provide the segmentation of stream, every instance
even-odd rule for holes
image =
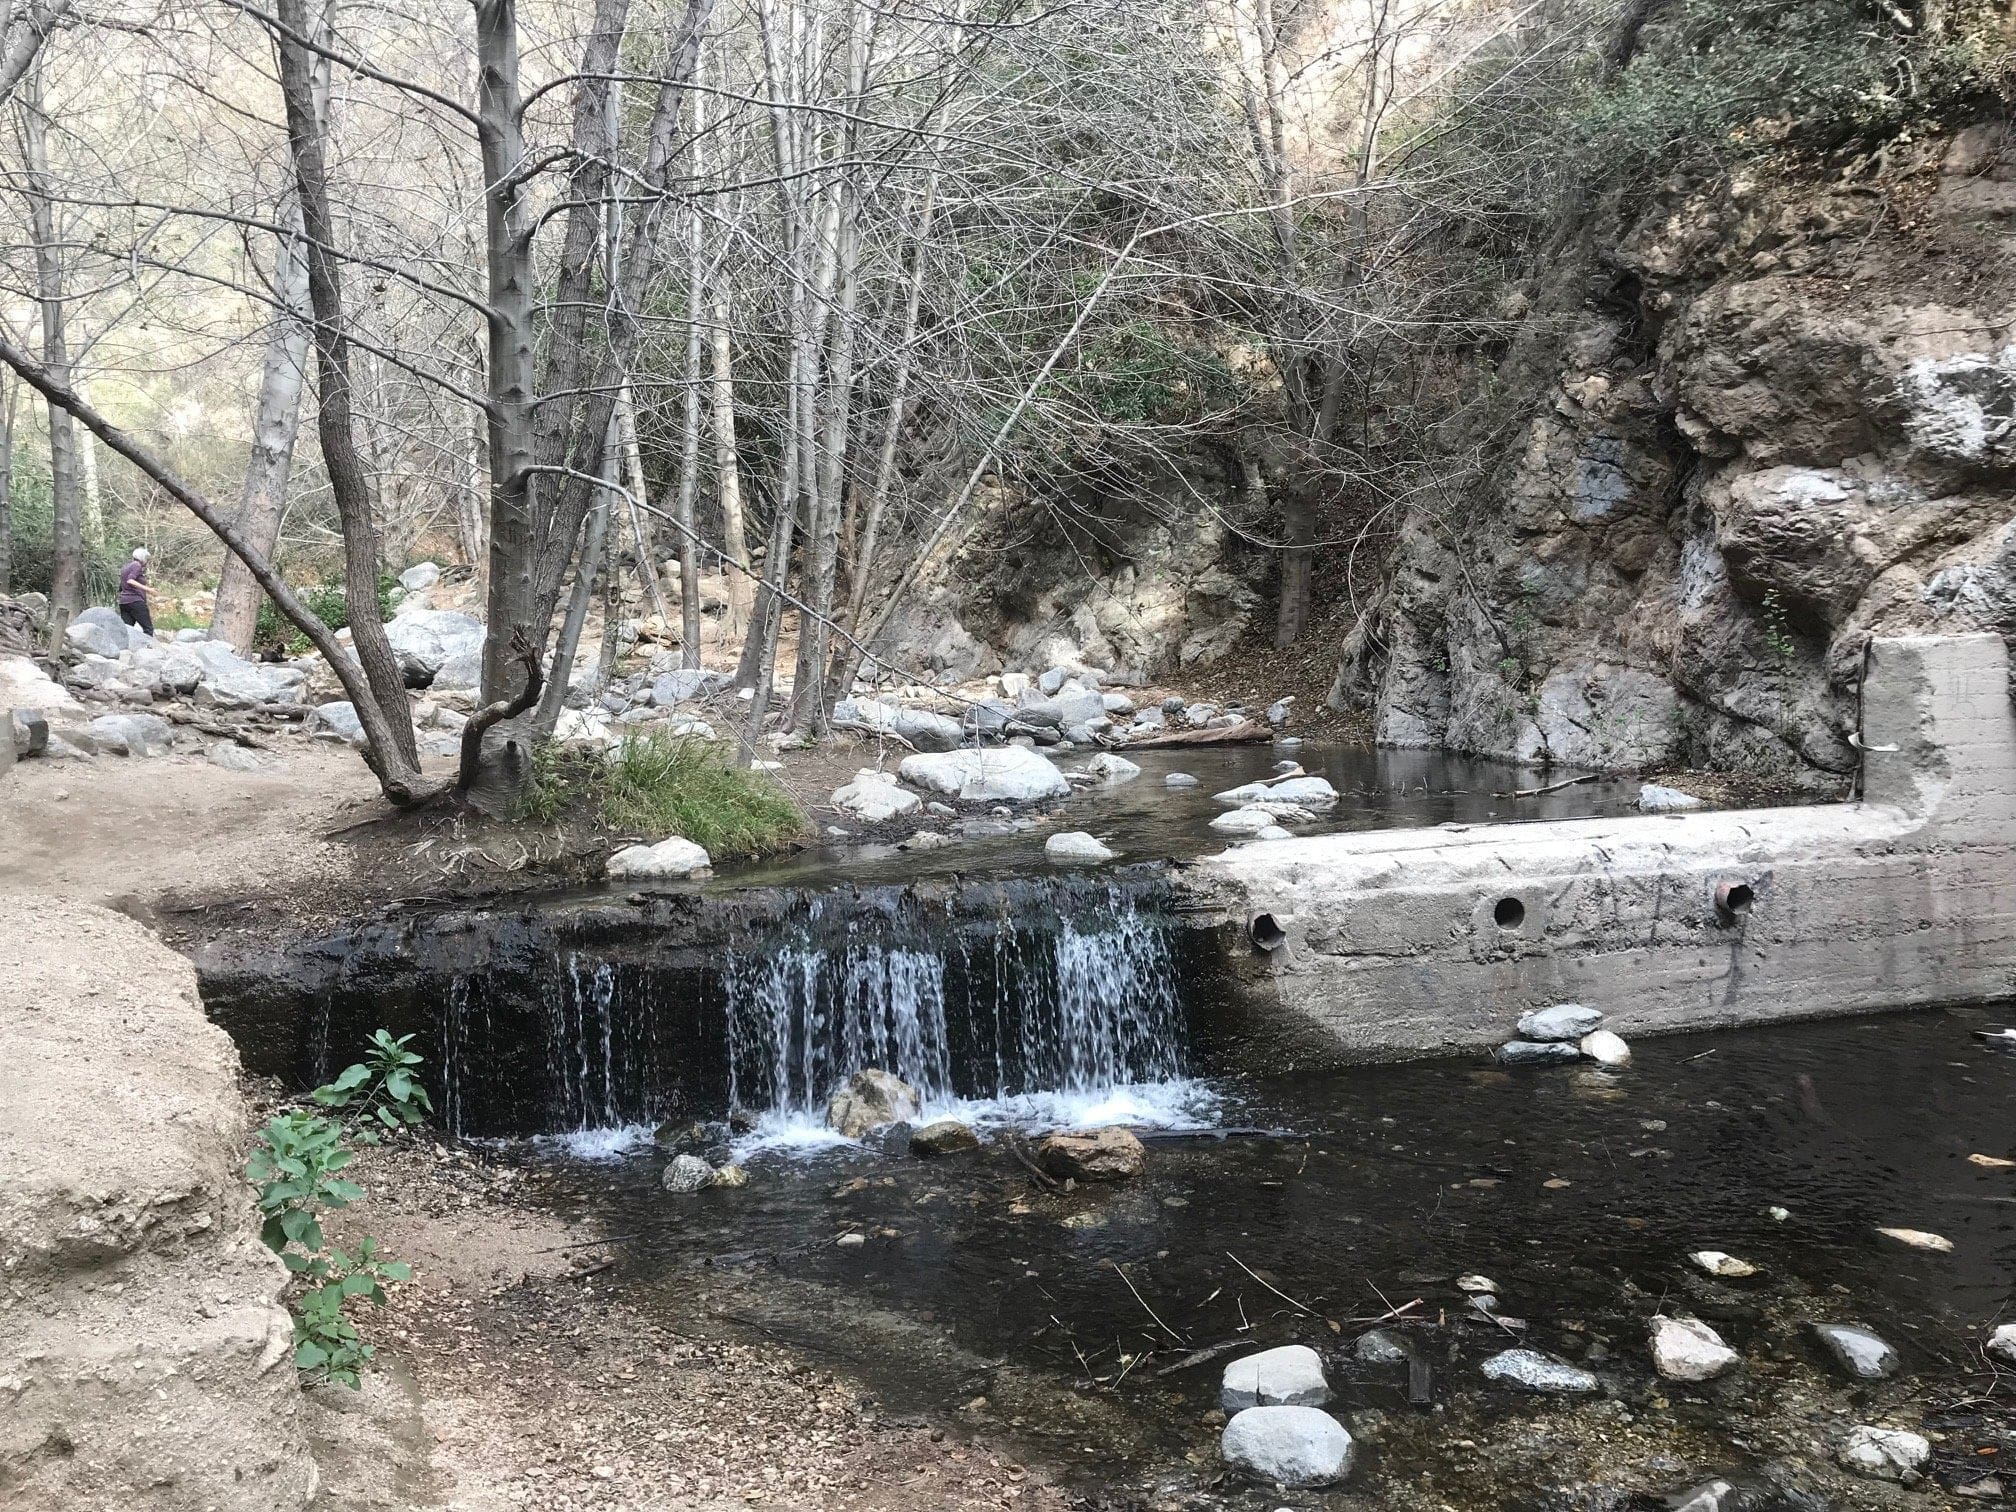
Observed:
[[[1023,833],[924,854],[816,852],[666,895],[573,894],[491,908],[397,910],[333,937],[204,967],[206,1000],[253,1068],[312,1085],[371,1027],[415,1033],[435,1072],[445,1130],[554,1171],[569,1212],[613,1236],[625,1290],[681,1327],[771,1337],[856,1376],[891,1410],[1010,1437],[1113,1505],[1627,1508],[1719,1476],[1756,1492],[1722,1507],[1890,1505],[1896,1490],[1845,1477],[1830,1449],[1854,1423],[1947,1424],[1933,1476],[1978,1496],[2016,1440],[1977,1341],[2006,1306],[2016,1249],[2016,1171],[1968,1159],[2016,1157],[2016,1064],[1973,1036],[2000,1021],[1963,1009],[1640,1041],[1630,1066],[1501,1068],[1479,1059],[1338,1066],[1223,989],[1222,942],[1185,920],[1159,860],[1203,846],[1212,790],[1266,770],[1268,752],[1181,752],[1204,786],[1172,794],[1157,776],[1075,798],[1061,822],[1110,834],[1132,864],[1089,871],[1043,867]],[[1227,1481],[1217,1458],[1217,1383],[1227,1357],[1291,1341],[1319,1349],[1360,1458],[1346,1489],[1284,1494]],[[1530,773],[1427,755],[1337,751],[1301,756],[1345,792],[1332,828],[1498,818]],[[872,1065],[909,1080],[931,1116],[961,1117],[988,1140],[979,1150],[929,1160],[910,1155],[902,1130],[854,1144],[825,1129],[825,1098],[851,1072]],[[1020,1133],[1118,1122],[1147,1138],[1146,1173],[1118,1186],[1057,1190],[1034,1182],[1006,1145]],[[1705,1319],[1743,1356],[1743,1368],[1706,1386],[1661,1381],[1646,1356],[1646,1322],[1663,1309]],[[1574,1399],[1524,1394],[1485,1380],[1483,1360],[1518,1346],[1591,1370],[1601,1390]],[[1810,1334],[1814,1322],[1854,1322],[1878,1331],[1903,1360],[1891,1380],[1845,1381]],[[660,1190],[667,1141],[745,1169],[748,1185],[681,1196]],[[1594,782],[1516,804],[1519,818],[1621,812],[1635,786]],[[1362,1362],[1353,1345],[1375,1323],[1402,1339],[1412,1366]],[[1740,1256],[1757,1274],[1718,1280],[1686,1258],[1704,1249]],[[1951,1253],[1914,1249],[1876,1232],[1889,1226],[1943,1235]],[[1457,1278],[1489,1277],[1497,1316],[1478,1310]]]

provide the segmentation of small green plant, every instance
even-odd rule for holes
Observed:
[[[545,745],[535,757],[530,793],[520,810],[521,817],[548,823],[577,808],[589,808],[611,830],[659,839],[674,835],[693,841],[715,857],[757,855],[780,848],[804,829],[804,818],[789,796],[767,776],[729,766],[712,742],[660,732],[628,736],[618,748],[609,752]]]
[[[1788,620],[1776,589],[1766,590],[1759,605],[1765,640],[1774,653],[1788,661],[1795,660],[1799,653],[1799,647],[1790,630]]]
[[[309,1107],[277,1115],[262,1128],[246,1163],[246,1177],[256,1187],[263,1241],[306,1286],[295,1308],[295,1366],[311,1379],[358,1387],[360,1371],[374,1353],[345,1310],[358,1297],[383,1306],[385,1284],[410,1279],[410,1267],[379,1255],[375,1238],[363,1237],[352,1253],[329,1247],[320,1222],[322,1214],[349,1206],[365,1194],[342,1174],[356,1158],[348,1140],[375,1144],[379,1136],[366,1120],[393,1131],[414,1126],[431,1113],[431,1102],[414,1074],[422,1058],[406,1048],[412,1036],[395,1037],[381,1028],[370,1037],[371,1055],[310,1094],[315,1103],[347,1114],[356,1127]]]
[[[350,622],[345,584],[339,580],[300,587],[297,592],[301,602],[333,631],[347,627]],[[292,624],[283,619],[270,599],[262,599],[255,627],[255,641],[262,645],[278,640],[291,652],[305,651],[311,643]],[[377,587],[377,602],[380,619],[389,619],[393,609],[391,594],[399,585],[396,576],[380,573]]]

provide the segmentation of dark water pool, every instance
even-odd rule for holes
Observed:
[[[1147,1174],[1121,1187],[1046,1192],[1000,1147],[930,1162],[889,1150],[754,1159],[747,1188],[676,1198],[657,1190],[658,1158],[574,1171],[577,1196],[622,1239],[624,1282],[678,1314],[793,1341],[858,1373],[895,1408],[1006,1425],[1097,1488],[1182,1505],[1195,1496],[1281,1506],[1281,1497],[1216,1484],[1214,1408],[1220,1360],[1182,1365],[1197,1350],[1304,1342],[1327,1352],[1340,1413],[1366,1446],[1365,1463],[1338,1503],[1469,1507],[1620,1506],[1713,1473],[1799,1483],[1826,1505],[1887,1505],[1885,1491],[1831,1469],[1828,1446],[1850,1422],[1951,1423],[1937,1466],[1948,1485],[1981,1479],[1988,1449],[2016,1453],[1992,1423],[2001,1397],[1977,1347],[2016,1279],[2016,1172],[1968,1160],[2016,1157],[2016,1062],[1979,1045],[1983,1013],[1949,1011],[1642,1041],[1629,1068],[1497,1069],[1476,1061],[1384,1066],[1220,1083],[1223,1123],[1237,1134],[1152,1140]],[[1708,1319],[1746,1358],[1737,1376],[1696,1388],[1658,1381],[1646,1357],[1645,1321],[1662,1308]],[[1585,1364],[1604,1381],[1602,1398],[1573,1405],[1487,1387],[1479,1362],[1518,1343]],[[1805,1332],[1820,1319],[1873,1326],[1904,1358],[1896,1379],[1862,1386],[1840,1379]],[[1392,1307],[1428,1366],[1427,1405],[1410,1402],[1407,1372],[1349,1360],[1353,1338]],[[1475,1271],[1495,1282],[1508,1328],[1475,1315],[1454,1280]],[[1701,1249],[1728,1251],[1760,1268],[1751,1280],[1712,1280],[1685,1259]],[[1881,1226],[1931,1231],[1952,1242],[1950,1254],[1913,1249],[1876,1233]]]

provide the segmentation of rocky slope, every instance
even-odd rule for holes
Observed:
[[[279,1299],[285,1271],[257,1239],[251,1197],[238,1174],[247,1140],[234,1051],[224,1033],[204,1020],[191,966],[129,919],[86,905],[0,900],[0,1196],[0,1502],[13,1512],[94,1512],[143,1507],[160,1512],[283,1512],[305,1506],[316,1488],[292,1356],[292,1324]]]
[[[1820,789],[1838,788],[1854,770],[1855,692],[1868,633],[2016,626],[2016,143],[2006,119],[1906,146],[1821,174],[1745,170],[1666,188],[1648,208],[1602,213],[1533,315],[1506,372],[1540,372],[1543,391],[1491,491],[1466,511],[1416,510],[1407,520],[1382,596],[1348,635],[1332,702],[1371,710],[1382,741],[1610,767],[1694,766],[1746,771]]]

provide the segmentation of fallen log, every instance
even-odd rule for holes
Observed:
[[[228,726],[168,707],[157,706],[149,712],[159,713],[170,722],[222,739],[228,739],[239,745],[258,751],[267,751],[269,747],[247,733],[240,727]]]
[[[1116,749],[1170,748],[1265,742],[1272,739],[1270,730],[1255,721],[1249,719],[1230,727],[1171,731],[1159,735],[1129,740]]]
[[[1519,799],[1545,795],[1580,784],[1595,781],[1600,774],[1589,773],[1534,788],[1495,792],[1493,797]]]

